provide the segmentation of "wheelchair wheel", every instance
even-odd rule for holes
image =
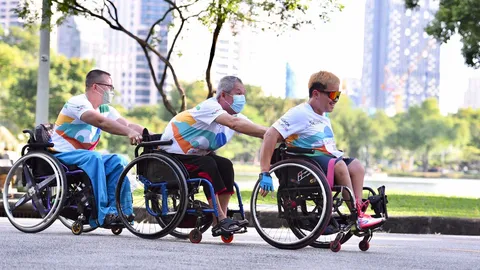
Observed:
[[[297,249],[302,248],[310,244],[317,239],[328,224],[332,210],[332,201],[330,188],[323,173],[315,166],[307,161],[296,159],[288,159],[276,163],[271,166],[270,174],[272,175],[275,191],[263,198],[259,193],[260,187],[257,181],[252,194],[251,207],[252,220],[257,231],[264,240],[273,246],[282,249]],[[295,232],[301,230],[304,234],[296,236]],[[272,195],[276,192],[276,196]]]
[[[60,215],[59,214],[58,218],[65,226],[71,230],[72,230],[72,227],[75,221]],[[88,221],[87,221],[83,224],[82,229],[82,233],[87,233],[95,230],[97,228],[95,227],[91,227],[88,223]]]
[[[126,166],[120,177],[116,190],[116,204],[120,218],[127,229],[134,234],[140,237],[150,239],[160,238],[168,234],[179,225],[185,214],[187,206],[188,194],[185,177],[179,166],[172,158],[167,155],[158,153],[140,155]],[[131,188],[132,197],[127,202],[121,202],[121,197],[122,189]],[[133,207],[133,216],[126,210],[130,207]]]
[[[321,235],[314,241],[309,245],[313,247],[315,248],[330,249],[331,249],[331,244],[336,238],[338,234],[338,233],[339,232],[328,235]],[[350,231],[343,235],[343,236],[341,240],[340,239],[340,244],[343,244],[349,240],[353,235],[354,234]],[[297,228],[293,228],[292,230],[296,236],[301,238],[305,236],[305,231]]]
[[[193,228],[178,228],[177,226],[177,228],[171,231],[170,234],[171,235],[177,238],[182,239],[189,239],[189,235]],[[205,224],[198,229],[202,234],[206,232],[210,227],[212,223],[211,221],[206,224]]]
[[[50,226],[56,219],[63,207],[67,191],[66,180],[66,176],[61,164],[55,157],[48,153],[39,151],[35,151],[22,156],[12,167],[7,176],[4,188],[3,199],[5,212],[12,225],[19,230],[26,233],[36,233],[42,231]],[[23,182],[26,192],[19,198],[12,199],[14,192],[11,188],[16,184],[14,179],[17,169],[21,169],[23,173]],[[39,172],[36,168],[41,168],[45,174]],[[25,217],[38,218],[39,219],[30,219]]]
[[[326,235],[322,234],[318,239],[313,242],[310,246],[317,248],[332,249],[331,243],[337,238],[338,232],[332,234]],[[339,213],[337,212],[332,215],[332,219],[336,219],[336,224],[343,228],[347,226],[349,222],[349,214],[340,212],[340,208],[335,211],[339,211]],[[375,192],[372,188],[368,187],[363,187],[363,198],[368,198],[371,196],[376,196]],[[339,243],[343,244],[349,240],[353,235],[353,231],[344,232],[343,236]],[[295,233],[301,236],[303,232],[300,230]],[[334,194],[334,198],[339,195],[340,197],[342,196],[339,192],[338,194]],[[345,209],[348,209],[344,202],[342,205],[345,206]],[[364,202],[367,199],[363,199]]]
[[[212,214],[208,213],[204,213],[199,217],[194,214],[189,214],[187,213],[179,224],[170,234],[175,237],[181,239],[189,239],[191,232],[197,225],[197,221],[201,222],[198,225],[199,226],[198,231],[203,234],[211,227],[213,221]],[[206,204],[195,199],[190,199],[187,209],[192,209],[199,206],[198,203],[206,205],[206,208],[211,208]],[[200,220],[197,219],[200,218]]]

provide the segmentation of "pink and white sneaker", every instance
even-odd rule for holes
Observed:
[[[368,200],[361,204],[357,204],[358,215],[359,217],[357,223],[359,229],[363,231],[363,230],[372,229],[380,226],[387,220],[384,218],[374,218],[364,212],[368,209],[369,202]]]

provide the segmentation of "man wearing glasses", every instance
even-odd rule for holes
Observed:
[[[261,147],[260,158],[261,171],[259,178],[261,189],[261,195],[265,196],[269,191],[273,191],[273,184],[269,171],[271,158],[277,141],[284,140],[288,147],[296,147],[316,150],[314,154],[310,157],[318,163],[327,176],[330,159],[335,159],[334,172],[334,180],[336,184],[346,186],[352,190],[355,197],[356,205],[351,207],[356,207],[359,215],[358,227],[363,230],[378,226],[385,221],[380,218],[373,218],[364,213],[368,206],[368,202],[362,203],[362,194],[365,170],[362,165],[357,159],[343,157],[344,153],[337,149],[330,120],[326,114],[332,112],[339,99],[341,93],[339,89],[340,82],[339,78],[330,72],[322,71],[312,74],[308,84],[309,90],[309,101],[299,105],[289,110],[267,130]],[[350,199],[348,193],[342,195],[346,201]]]
[[[129,122],[120,116],[117,110],[108,105],[112,101],[114,90],[110,74],[101,70],[91,70],[86,77],[86,93],[69,98],[61,110],[55,123],[52,139],[54,145],[53,150],[57,152],[56,157],[66,165],[75,165],[82,169],[89,177],[92,183],[97,210],[97,220],[90,220],[90,225],[94,227],[120,222],[115,201],[115,189],[120,175],[127,163],[124,158],[116,154],[102,155],[94,150],[100,139],[101,131],[128,137],[132,145],[140,143],[142,139],[141,134],[143,127]],[[130,185],[122,186],[121,198],[123,211],[133,220],[133,214]]]

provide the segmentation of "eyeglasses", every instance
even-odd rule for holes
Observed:
[[[325,91],[321,91],[321,92],[326,94],[331,100],[336,102],[338,101],[341,94],[341,91],[335,91],[331,92]]]
[[[110,84],[100,83],[96,82],[95,84],[101,85],[105,86],[110,87],[110,91],[114,91],[114,86]]]

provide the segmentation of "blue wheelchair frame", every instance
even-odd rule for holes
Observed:
[[[161,140],[161,134],[156,134],[150,135],[145,128],[143,135],[143,142],[137,145],[135,149],[135,158],[126,168],[126,170],[133,166],[138,166],[142,161],[138,159],[144,154],[152,154],[159,153],[158,158],[165,156],[176,164],[185,177],[186,186],[188,191],[193,191],[189,187],[202,185],[210,190],[210,194],[215,194],[212,183],[204,178],[189,178],[189,175],[183,163],[170,154],[157,148],[162,145],[170,145],[174,142],[172,140],[164,141]],[[153,188],[157,188],[162,198],[162,207],[156,211],[151,207],[150,198],[145,197],[145,211],[151,216],[157,218],[166,217],[169,213],[168,202],[169,188],[167,187],[169,183],[165,182],[154,183],[144,175],[140,174],[138,179],[143,185],[144,194],[147,194]],[[201,233],[199,229],[198,221],[200,217],[211,214],[218,218],[218,205],[216,200],[212,200],[212,208],[202,208],[200,214],[198,209],[186,207],[185,214],[197,215],[197,224],[188,236],[191,242],[196,243],[201,242]],[[239,210],[228,209],[227,216],[232,217],[236,214],[240,215],[243,220],[245,218],[244,208],[238,184],[234,183],[235,190],[239,204]],[[233,233],[226,233],[221,235],[224,242],[230,242],[233,238]],[[175,227],[170,232],[166,232],[158,235],[171,234],[180,238],[185,238],[187,237],[175,232]],[[157,238],[150,236],[143,235],[140,233],[135,233],[126,223],[126,227],[138,236],[148,238]],[[236,233],[243,233],[247,231],[245,227]],[[194,192],[186,197],[192,196],[196,193],[197,187]],[[140,149],[143,149],[143,153],[139,154]],[[123,176],[128,173],[124,171]],[[142,169],[146,170],[146,167]],[[118,197],[117,204],[118,206]]]

